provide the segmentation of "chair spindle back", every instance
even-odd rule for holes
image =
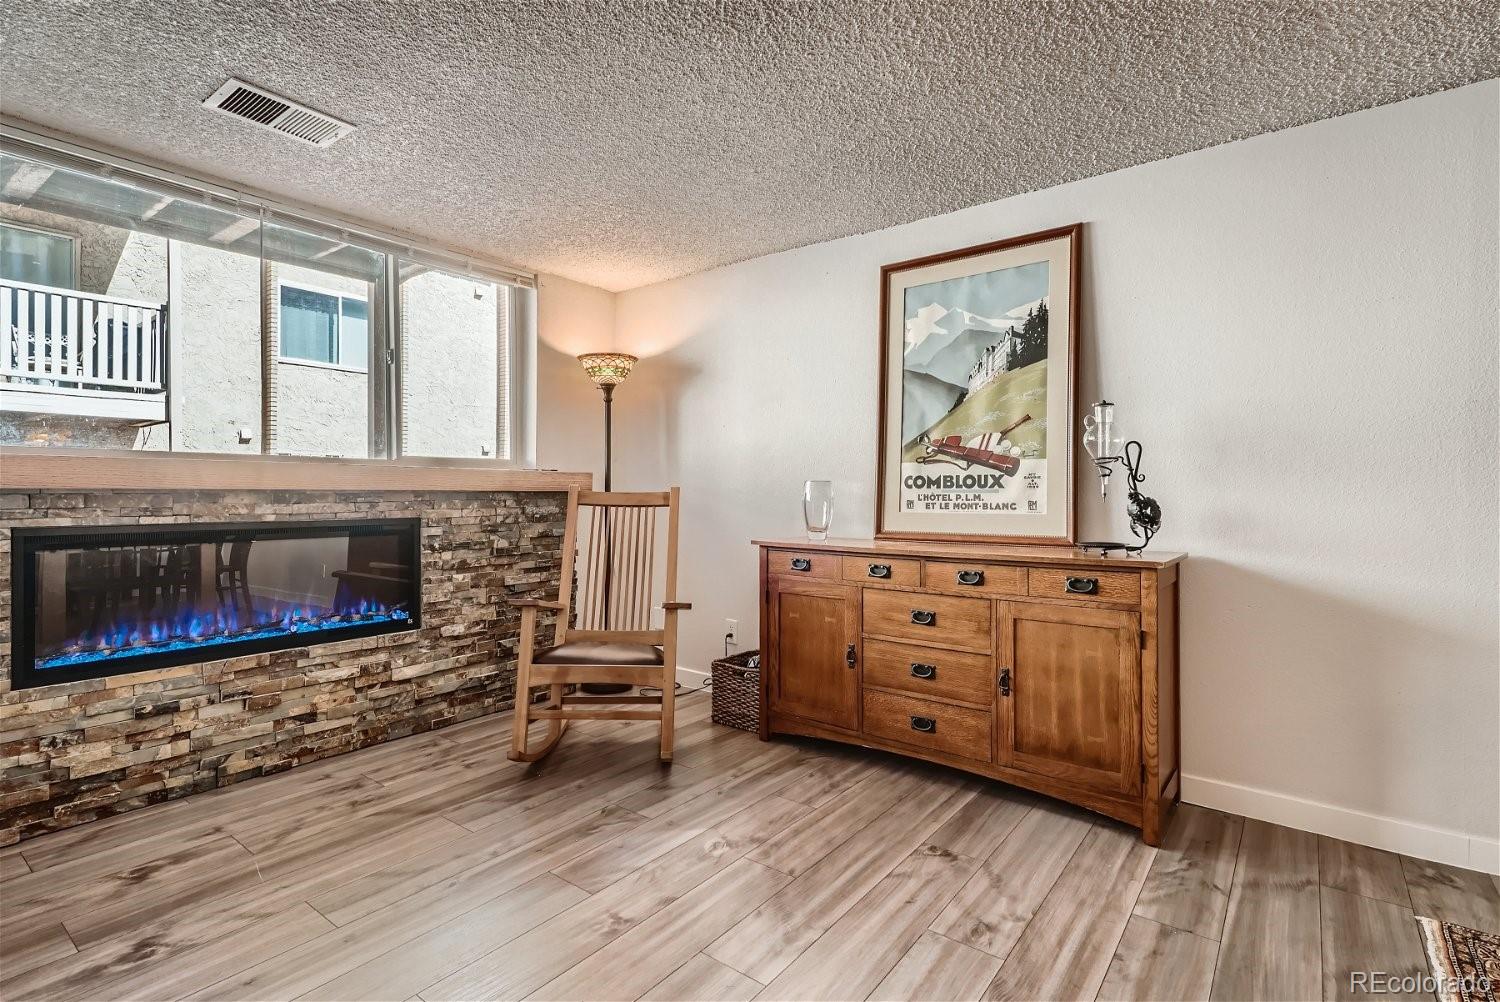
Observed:
[[[564,541],[563,601],[568,601],[567,591],[576,571],[576,593],[571,611],[559,619],[559,634],[571,634],[578,640],[589,634],[632,634],[655,643],[661,631],[653,628],[653,609],[662,602],[675,601],[677,507],[678,489],[666,492],[644,493],[572,491],[569,498],[568,539]]]

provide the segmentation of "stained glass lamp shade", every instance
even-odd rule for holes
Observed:
[[[617,385],[625,381],[638,359],[634,356],[621,353],[590,353],[578,356],[578,360],[593,383],[600,387]]]

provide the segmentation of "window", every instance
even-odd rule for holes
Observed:
[[[0,228],[0,279],[63,289],[76,289],[78,264],[77,241],[72,235],[26,226],[3,224]]]
[[[22,332],[0,347],[0,444],[381,458],[415,456],[531,463],[534,453],[531,430],[535,301],[529,275],[267,202],[0,126],[0,322]]]
[[[367,298],[299,286],[282,282],[279,293],[280,355],[283,360],[307,361],[361,370],[368,369],[369,347],[369,315]]]

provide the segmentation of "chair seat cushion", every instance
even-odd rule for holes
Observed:
[[[636,666],[647,667],[664,665],[662,648],[653,645],[615,642],[595,642],[585,641],[567,643],[542,649],[534,653],[533,664]]]

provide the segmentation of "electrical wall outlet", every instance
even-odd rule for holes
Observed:
[[[726,628],[725,633],[727,643],[733,646],[738,646],[738,621],[735,619],[725,619]]]

